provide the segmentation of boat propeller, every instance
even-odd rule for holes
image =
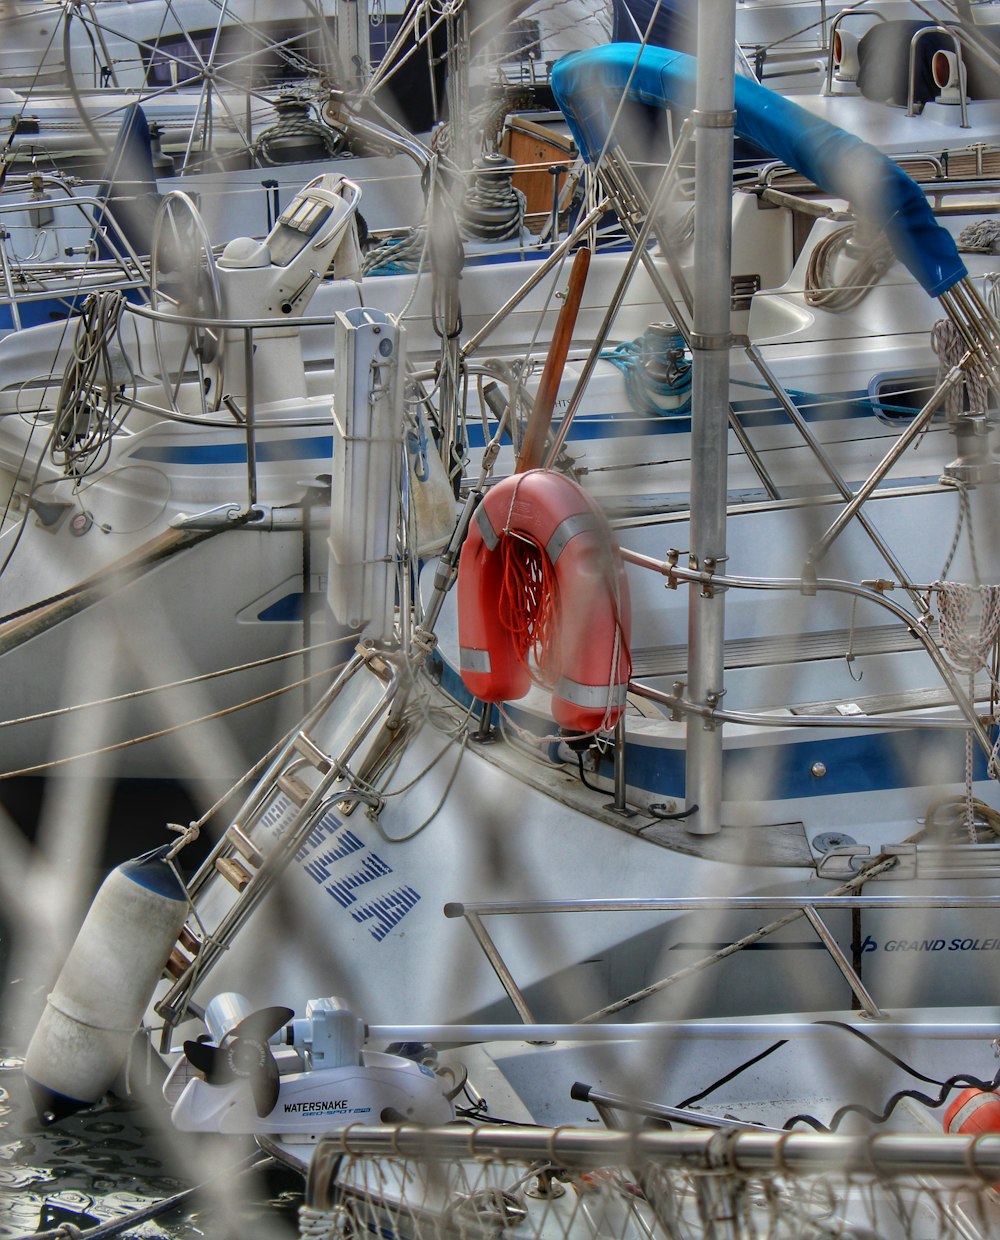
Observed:
[[[228,991],[209,1000],[202,1015],[208,1033],[204,1040],[184,1042],[184,1055],[178,1057],[162,1088],[176,1129],[185,1132],[264,1134],[300,1161],[306,1147],[315,1148],[320,1135],[351,1123],[419,1123],[433,1126],[454,1121],[454,1099],[465,1079],[455,1066],[439,1066],[435,1049],[423,1043],[396,1045],[384,1051],[366,1047],[368,1031],[364,1022],[338,997],[310,998],[300,1019],[287,1007],[271,1007],[254,1011],[246,997]]]
[[[268,1043],[270,1038],[294,1017],[293,1009],[275,1005],[253,1012],[231,1029],[218,1045],[205,1041],[185,1041],[184,1052],[189,1063],[204,1076],[209,1084],[222,1085],[240,1079],[249,1082],[256,1112],[259,1117],[267,1116],[275,1108],[280,1090],[279,1069]]]

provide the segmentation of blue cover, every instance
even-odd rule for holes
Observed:
[[[736,135],[757,145],[806,176],[826,192],[848,199],[860,215],[885,230],[896,256],[931,296],[939,296],[968,274],[951,235],[938,225],[922,192],[902,170],[878,150],[753,81],[737,76],[735,83]],[[693,109],[695,102],[696,60],[691,56],[666,49],[619,43],[569,55],[556,62],[551,75],[552,90],[584,157],[593,163],[606,143],[614,114],[624,91],[636,102]]]
[[[119,872],[139,886],[178,902],[186,901],[187,894],[175,871],[166,860],[166,855],[170,850],[170,845],[165,845],[123,863],[118,868]]]
[[[120,248],[127,241],[140,256],[150,252],[153,219],[160,201],[152,155],[149,127],[145,114],[139,104],[130,104],[125,110],[115,144],[108,158],[96,197],[111,208],[111,214],[100,212],[97,218]],[[113,256],[98,227],[97,239],[100,257],[105,259]]]

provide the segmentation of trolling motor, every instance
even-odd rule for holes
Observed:
[[[297,1020],[289,1007],[274,1007],[253,1011],[244,996],[225,992],[209,1002],[204,1015],[209,1040],[187,1041],[162,1090],[172,1106],[172,1121],[180,1131],[256,1134],[269,1134],[280,1144],[299,1145],[313,1142],[331,1129],[350,1123],[398,1123],[443,1124],[455,1119],[448,1079],[438,1076],[431,1064],[398,1054],[364,1049],[365,1025],[339,998],[312,999],[307,1003],[305,1017]]]

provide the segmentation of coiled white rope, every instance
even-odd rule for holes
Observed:
[[[304,1204],[299,1207],[298,1218],[300,1240],[341,1240],[353,1234],[351,1219],[342,1206],[335,1206],[329,1210],[322,1210]]]
[[[965,226],[957,236],[957,248],[962,252],[971,252],[995,254],[1000,253],[1000,222],[992,219],[981,219]]]
[[[931,332],[931,346],[938,359],[938,373],[936,382],[940,383],[948,372],[961,361],[965,351],[965,346],[957,327],[951,319],[946,318],[936,321]],[[977,372],[966,370],[963,377],[964,387],[968,393],[969,409],[979,412],[984,411],[988,404],[988,387],[982,375]],[[944,402],[944,410],[951,419],[963,413],[963,384],[957,384],[950,388]]]
[[[951,664],[958,669],[974,673],[987,666],[1000,626],[1000,587],[981,585],[977,586],[949,581],[939,581],[934,584],[938,592],[942,644]]]
[[[66,367],[56,405],[52,441],[49,451],[53,461],[67,472],[81,475],[103,463],[114,435],[125,418],[115,410],[117,391],[124,387],[125,375],[122,368],[131,369],[125,355],[116,343],[126,299],[122,290],[110,290],[88,296],[77,324],[72,356]],[[129,381],[134,385],[134,375],[127,375]]]
[[[894,256],[883,233],[879,232],[867,243],[858,240],[857,257],[845,280],[837,286],[833,281],[833,267],[839,256],[856,237],[856,225],[850,224],[829,234],[816,245],[810,254],[806,274],[804,296],[809,305],[836,311],[851,309],[863,300],[892,264]]]

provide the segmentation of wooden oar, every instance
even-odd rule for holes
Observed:
[[[582,247],[576,253],[571,271],[565,300],[559,314],[554,334],[545,363],[515,469],[519,473],[539,467],[542,462],[546,440],[581,301],[591,255],[589,248]]]

